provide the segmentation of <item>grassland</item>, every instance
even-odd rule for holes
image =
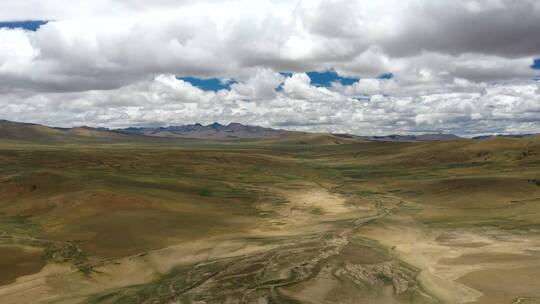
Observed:
[[[417,143],[369,142],[324,135],[297,135],[275,140],[210,141],[182,139],[116,138],[104,141],[84,138],[50,141],[0,140],[0,267],[0,303],[493,303],[535,303],[540,301],[540,137]]]

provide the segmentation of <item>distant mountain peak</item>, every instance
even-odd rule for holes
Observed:
[[[218,129],[224,127],[224,126],[217,122],[215,122],[210,125],[210,126],[215,129]]]
[[[363,138],[374,141],[391,141],[408,142],[431,141],[440,141],[457,140],[462,138],[458,136],[453,134],[439,133],[426,133],[428,134],[412,135],[404,135],[394,134],[383,136],[368,136]]]
[[[118,132],[130,134],[136,134],[163,137],[198,138],[219,139],[235,138],[246,139],[281,137],[291,133],[290,131],[280,130],[256,126],[244,125],[240,123],[234,122],[224,125],[218,122],[215,122],[207,125],[203,125],[199,123],[191,124],[180,126],[174,126],[155,128],[128,128],[115,130]]]

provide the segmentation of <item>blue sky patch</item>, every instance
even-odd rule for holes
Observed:
[[[378,75],[378,79],[384,79],[388,80],[393,78],[394,76],[394,74],[392,73],[385,73],[381,74],[379,77]]]
[[[37,31],[39,27],[47,23],[49,21],[35,20],[30,20],[26,21],[0,21],[0,28],[7,28],[12,29],[19,28],[31,31]]]
[[[338,82],[346,86],[351,85],[359,80],[358,78],[344,77],[340,76],[337,72],[331,70],[323,72],[313,71],[305,73],[310,77],[312,85],[326,87],[330,87],[333,82]]]
[[[531,68],[535,69],[539,69],[540,71],[540,58],[536,58],[538,59],[534,59],[533,64],[532,63]]]
[[[291,72],[280,72],[279,74],[287,78],[288,78],[292,77],[293,73]],[[280,83],[275,89],[275,91],[279,92],[283,91],[284,82]]]
[[[232,84],[236,83],[236,81],[231,79],[209,78],[206,79],[188,76],[186,77],[177,77],[175,78],[188,82],[194,86],[199,88],[205,91],[218,91],[224,89],[229,90]]]

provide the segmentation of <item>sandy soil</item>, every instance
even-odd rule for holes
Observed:
[[[10,246],[0,246],[0,285],[4,285],[15,281],[18,277],[35,273],[40,271],[45,265],[45,260],[43,251],[41,248],[37,248],[22,246]]]
[[[540,295],[540,280],[538,276],[540,264],[540,239],[532,236],[515,235],[498,231],[484,231],[428,229],[408,216],[394,215],[361,229],[361,234],[379,241],[392,250],[396,256],[421,270],[419,280],[426,289],[434,295],[447,303],[509,303],[520,297],[536,297]]]
[[[276,246],[267,239],[324,231],[332,225],[328,221],[365,217],[381,212],[373,204],[357,205],[348,203],[345,197],[329,192],[323,188],[312,185],[302,185],[298,189],[276,190],[276,194],[286,199],[286,203],[271,206],[261,203],[261,207],[274,211],[271,216],[256,219],[251,230],[192,241],[127,257],[105,261],[94,268],[99,272],[87,277],[69,265],[49,264],[38,273],[21,276],[14,282],[0,287],[0,298],[2,303],[12,304],[45,301],[60,303],[76,303],[84,300],[87,296],[109,289],[150,282],[179,265],[201,262],[217,258],[238,256],[266,251]],[[420,269],[419,281],[428,292],[447,303],[509,303],[524,299],[540,299],[540,238],[534,236],[513,234],[495,230],[431,229],[414,220],[411,216],[395,213],[365,225],[358,231],[357,235],[377,240],[398,258]],[[323,271],[316,279],[296,286],[296,293],[306,300],[316,303],[317,294],[333,294],[353,290],[342,286]],[[362,259],[377,259],[377,255],[360,249],[366,254]],[[344,248],[345,258],[355,259],[359,257],[348,256],[348,249]],[[384,291],[372,299],[384,299]]]
[[[347,205],[345,198],[328,192],[326,189],[311,185],[311,187],[279,192],[287,198],[288,203],[278,208],[279,212],[270,218],[253,220],[255,224],[252,230],[235,234],[229,234],[186,242],[180,244],[127,257],[108,260],[95,265],[96,273],[88,277],[69,265],[49,264],[38,273],[28,276],[19,277],[16,282],[0,287],[0,301],[7,304],[28,303],[29,299],[36,301],[49,301],[57,303],[76,303],[82,301],[89,295],[107,290],[131,285],[151,282],[176,266],[201,262],[213,259],[244,255],[268,250],[276,246],[271,243],[263,241],[264,237],[276,237],[324,231],[328,224],[322,223],[330,219],[351,218],[354,214],[349,213],[353,210],[367,212],[361,208]],[[261,242],[253,241],[252,237],[262,238]]]
[[[18,277],[16,281],[10,284],[4,285],[0,287],[0,302],[3,304],[13,304],[34,303],[45,302],[52,298],[54,298],[60,287],[58,284],[58,279],[64,282],[72,281],[73,277],[68,278],[68,275],[73,274],[77,275],[79,280],[82,278],[82,275],[72,267],[68,265],[52,264],[48,264],[37,273],[29,275]]]
[[[249,242],[237,236],[225,236],[217,238],[209,238],[197,241],[189,242],[152,251],[142,254],[111,260],[95,267],[96,273],[91,276],[85,276],[75,268],[66,264],[49,264],[39,272],[31,275],[19,277],[15,282],[0,287],[0,302],[8,304],[29,303],[35,301],[50,301],[56,303],[77,303],[86,299],[89,295],[109,289],[113,289],[131,285],[147,283],[157,279],[160,275],[169,271],[176,266],[195,263],[213,259],[244,255],[256,252],[269,250],[273,245],[263,245],[256,242]]]
[[[309,233],[315,231],[321,231],[327,222],[347,219],[364,217],[377,214],[377,210],[372,203],[358,204],[350,204],[344,196],[331,192],[324,188],[316,184],[305,183],[307,184],[298,185],[298,189],[273,189],[271,190],[275,195],[284,199],[288,203],[280,205],[269,203],[260,202],[260,209],[273,212],[274,216],[267,221],[263,221],[252,233],[263,235],[273,235],[288,234],[292,233],[299,234]]]
[[[458,279],[458,281],[480,291],[483,295],[477,299],[477,303],[487,304],[518,303],[519,300],[524,303],[536,303],[540,302],[540,263],[534,263],[537,265],[515,268],[488,268],[471,272]],[[526,298],[528,302],[524,301]],[[523,263],[525,266],[527,263]]]

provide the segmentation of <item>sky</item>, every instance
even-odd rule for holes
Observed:
[[[98,127],[163,126],[193,123],[232,122],[295,130],[376,135],[444,132],[467,136],[498,133],[540,133],[540,1],[532,0],[292,0],[154,0],[94,0],[28,0],[23,1],[0,1],[0,119],[37,123],[65,127],[85,125]]]

